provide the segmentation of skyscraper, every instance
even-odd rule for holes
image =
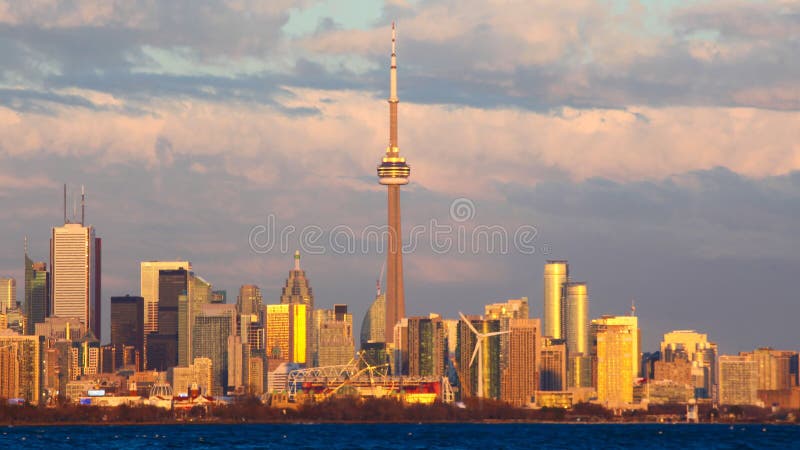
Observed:
[[[335,304],[333,310],[314,310],[314,323],[317,353],[312,365],[317,366],[325,366],[344,365],[351,361],[355,354],[352,326],[352,314],[347,313],[347,305],[341,304]]]
[[[136,296],[125,296],[123,297],[111,297],[111,344],[116,350],[116,367],[122,367],[130,361],[124,361],[125,349],[126,345],[132,347],[139,352],[141,362],[144,352],[144,298]],[[143,367],[136,367],[138,371]]]
[[[395,43],[396,39],[394,23],[392,23],[392,48],[390,74],[390,92],[389,101],[390,130],[389,145],[383,158],[377,169],[380,184],[388,186],[388,228],[386,314],[385,329],[392,330],[398,320],[405,316],[402,251],[402,237],[400,203],[400,186],[407,184],[410,173],[410,167],[400,155],[398,144],[398,121],[397,68]],[[393,334],[386,332],[386,338],[387,344],[393,342]]]
[[[192,343],[195,365],[198,358],[204,357],[211,360],[212,376],[212,383],[211,391],[214,396],[224,395],[225,389],[228,385],[229,337],[236,334],[236,314],[235,305],[225,305],[208,304],[203,306],[195,317],[193,334],[194,338]]]
[[[598,399],[600,403],[611,408],[620,407],[633,402],[633,386],[636,373],[634,367],[631,363],[633,354],[636,354],[637,330],[634,326],[613,321],[598,324],[596,333],[598,374],[597,387]]]
[[[237,308],[240,314],[246,314],[255,315],[259,314],[263,301],[261,292],[257,285],[242,285],[240,288],[240,292],[237,301]]]
[[[551,339],[544,337],[542,341],[541,349],[539,353],[539,385],[538,389],[542,391],[562,391],[566,389],[567,368],[566,359],[566,347],[562,340]]]
[[[759,383],[758,376],[759,369],[757,361],[753,358],[752,354],[745,354],[736,355],[723,355],[719,357],[719,370],[720,374],[719,395],[719,403],[725,405],[755,405],[759,403],[757,392]]]
[[[447,331],[442,318],[434,313],[426,317],[409,317],[407,322],[408,364],[408,376],[431,376],[442,377],[446,375],[446,363],[448,351],[447,344]]]
[[[39,403],[42,390],[42,356],[44,341],[44,336],[23,336],[8,330],[0,330],[0,398],[10,399],[15,398],[22,398],[35,405]]]
[[[188,261],[145,261],[140,263],[140,296],[144,299],[145,315],[145,334],[147,334],[158,331],[158,313],[159,291],[159,272],[162,270],[174,270],[183,269],[187,271],[191,271],[191,263]]]
[[[212,293],[212,285],[206,280],[190,271],[187,286],[189,291],[178,296],[178,365],[186,367],[193,359],[192,352],[193,330],[194,318],[198,313],[203,305],[211,303]]]
[[[294,255],[294,268],[290,270],[289,275],[282,290],[280,301],[281,304],[292,304],[305,305],[306,320],[303,324],[306,334],[303,345],[307,354],[301,361],[292,361],[300,363],[312,362],[316,351],[315,344],[314,330],[312,321],[313,317],[314,299],[313,291],[306,276],[305,271],[301,269],[300,262],[300,252],[296,251]],[[272,349],[268,348],[268,352]]]
[[[16,307],[16,280],[12,277],[0,277],[0,308],[11,309]]]
[[[44,322],[47,316],[49,308],[48,304],[50,295],[49,291],[50,279],[45,262],[38,262],[34,263],[28,256],[26,251],[25,258],[26,269],[25,272],[25,303],[24,308],[27,319],[26,334],[30,335],[34,334],[35,328],[35,324]]]
[[[189,283],[189,273],[184,269],[175,270],[160,270],[158,278],[158,312],[157,317],[158,331],[146,334],[146,365],[148,369],[164,370],[179,365],[179,353],[181,348],[179,344],[179,297],[187,295]]]
[[[485,398],[499,399],[501,379],[500,368],[500,356],[501,336],[493,336],[485,338],[482,343],[482,361],[477,357],[471,366],[470,362],[477,342],[476,336],[464,321],[460,320],[458,325],[457,332],[456,360],[458,364],[457,369],[462,398],[477,396],[480,391],[478,387],[478,364],[482,364],[483,385],[482,392]],[[483,334],[501,331],[501,320],[485,320],[479,316],[466,316],[469,321],[478,332]]]
[[[568,282],[564,286],[562,326],[562,334],[565,339],[568,356],[568,387],[591,387],[591,359],[589,345],[589,336],[590,332],[589,321],[589,305],[586,282]]]
[[[61,317],[78,317],[91,329],[95,336],[100,337],[100,269],[100,239],[95,237],[94,227],[76,223],[67,223],[62,226],[53,228],[51,239],[51,315]]]
[[[641,334],[638,325],[638,317],[633,315],[623,316],[604,315],[599,318],[592,320],[590,325],[592,338],[596,340],[596,335],[602,328],[602,326],[611,325],[621,325],[627,327],[631,330],[633,338],[633,347],[630,353],[630,362],[632,377],[637,378],[641,370],[640,363]]]
[[[306,304],[290,303],[277,305],[267,305],[267,318],[266,322],[267,348],[266,348],[270,366],[272,368],[281,362],[291,362],[301,364],[306,363],[307,349],[307,308]]]
[[[381,291],[380,281],[377,284],[377,291],[375,299],[367,310],[362,322],[360,340],[360,346],[362,350],[369,344],[386,343],[385,327],[386,319],[385,307],[386,297]]]
[[[538,378],[539,374],[538,367],[540,347],[540,319],[534,319],[522,318],[520,319],[510,319],[509,324],[509,339],[507,365],[502,371],[501,380],[501,400],[520,406],[531,403],[538,387]]]
[[[769,348],[758,348],[751,353],[758,366],[758,390],[787,390],[792,388],[793,386],[790,368],[792,357],[798,354],[797,352],[776,350]]]
[[[562,308],[563,288],[568,279],[569,269],[567,261],[550,260],[544,265],[543,294],[543,336],[559,339],[564,338],[562,331]]]

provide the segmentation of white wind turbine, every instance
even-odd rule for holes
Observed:
[[[476,357],[479,356],[478,369],[478,391],[477,396],[482,399],[484,395],[483,390],[484,382],[482,364],[483,360],[482,356],[483,350],[483,343],[486,338],[500,335],[510,333],[510,330],[486,333],[480,333],[464,315],[460,311],[459,313],[461,318],[476,336],[476,344],[469,365],[471,367]]]

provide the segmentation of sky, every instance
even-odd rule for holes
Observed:
[[[544,1],[474,0],[300,1],[0,0],[0,273],[23,278],[23,238],[28,235],[33,259],[48,260],[50,228],[62,222],[62,183],[87,189],[87,219],[103,239],[103,297],[138,293],[140,260],[190,259],[196,272],[234,299],[241,283],[259,284],[267,302],[276,302],[298,248],[319,308],[347,302],[357,328],[374,295],[384,256],[369,228],[386,224],[386,192],[377,182],[375,168],[388,143],[388,74],[391,21],[397,21],[400,111],[400,148],[413,170],[402,196],[404,234],[416,244],[404,257],[407,314],[481,314],[484,304],[527,295],[534,316],[542,317],[542,268],[546,259],[567,259],[573,280],[588,282],[591,315],[627,314],[635,301],[645,350],[656,350],[662,334],[675,328],[705,331],[727,354],[763,346],[798,350],[800,226],[800,2],[793,0],[751,1]],[[491,231],[493,246],[480,239]]]

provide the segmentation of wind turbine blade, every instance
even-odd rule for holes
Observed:
[[[481,340],[479,337],[476,341],[476,345],[471,358],[469,365],[471,367],[480,349],[481,344]]]
[[[505,330],[507,331],[493,332],[484,334],[481,336],[486,337],[496,336],[498,335],[507,334],[511,332],[510,330]]]
[[[459,312],[459,314],[461,318],[467,325],[471,330],[471,331],[477,335],[481,335],[480,334],[477,330],[471,323],[464,315],[463,313]]]

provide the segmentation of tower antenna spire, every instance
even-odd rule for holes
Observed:
[[[85,190],[84,185],[81,185],[81,225],[85,227]]]
[[[66,182],[63,186],[63,223],[66,224],[68,223],[67,218],[67,185]]]

